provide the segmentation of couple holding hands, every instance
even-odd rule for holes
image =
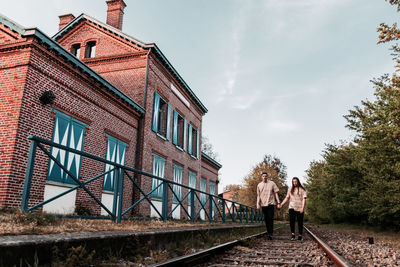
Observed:
[[[263,212],[267,230],[267,238],[272,241],[273,229],[273,221],[275,204],[279,210],[285,203],[289,201],[289,212],[291,235],[291,240],[295,240],[295,224],[296,218],[298,223],[298,240],[302,240],[303,228],[304,211],[307,195],[305,190],[297,177],[293,177],[292,181],[292,185],[289,189],[285,198],[281,204],[280,202],[278,194],[279,189],[273,181],[268,178],[268,172],[262,172],[262,181],[257,186],[257,208]]]

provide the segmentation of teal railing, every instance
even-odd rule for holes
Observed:
[[[66,147],[48,140],[33,136],[27,137],[31,142],[21,205],[21,211],[28,212],[37,209],[73,191],[81,188],[102,208],[106,211],[112,220],[120,223],[123,218],[132,217],[129,213],[136,207],[142,204],[143,201],[147,201],[162,220],[173,220],[172,213],[181,206],[188,219],[193,222],[198,221],[201,211],[204,211],[205,220],[212,222],[259,222],[263,221],[263,216],[261,212],[253,207],[251,207],[201,191],[173,181],[166,179],[129,167],[112,162],[91,154]],[[76,184],[69,189],[53,197],[35,204],[29,207],[29,203],[37,149],[38,148],[43,151],[45,155],[49,158],[71,177]],[[77,154],[85,158],[111,165],[114,167],[109,170],[101,173],[89,179],[81,180],[68,170],[62,163],[52,156],[50,152],[45,146],[54,147]],[[115,170],[115,184],[113,194],[113,207],[111,211],[88,187],[89,184],[99,179]],[[139,195],[138,200],[133,200],[130,206],[123,209],[123,194],[124,184],[129,182],[133,184],[133,188]],[[158,186],[146,193],[138,183],[134,175],[141,175],[143,179],[157,179],[161,181]],[[162,187],[161,210],[156,207],[152,201],[152,193],[156,191],[160,187]],[[174,185],[185,188],[187,192],[183,197],[178,196],[173,189]],[[172,200],[169,196],[170,193],[174,194],[175,206],[170,205]],[[188,199],[188,206],[185,206],[184,200]],[[203,194],[204,198],[199,197]]]

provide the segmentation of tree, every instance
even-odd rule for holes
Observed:
[[[201,151],[207,155],[211,158],[217,161],[219,161],[219,156],[217,152],[216,153],[213,146],[210,142],[208,137],[204,135],[202,135]]]
[[[286,196],[287,191],[286,178],[287,178],[286,167],[279,158],[269,155],[265,155],[262,161],[255,165],[247,176],[243,178],[243,183],[242,188],[239,192],[240,198],[243,204],[250,206],[255,206],[257,199],[256,188],[261,179],[262,172],[266,172],[273,178],[271,178],[276,184],[280,190],[278,194],[281,200]]]
[[[225,185],[223,192],[228,192],[229,190],[232,194],[232,199],[233,201],[241,203],[239,192],[242,190],[242,186],[240,185],[235,184]]]
[[[361,107],[357,106],[345,117],[348,122],[347,127],[352,130],[356,131],[357,135],[355,141],[358,145],[360,152],[360,168],[364,174],[364,181],[367,185],[361,195],[365,202],[369,222],[383,226],[392,226],[400,228],[400,77],[395,74],[391,77],[385,75],[378,79],[373,80],[375,91],[375,101],[362,101]]]

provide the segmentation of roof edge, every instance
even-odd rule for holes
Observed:
[[[25,27],[22,26],[5,16],[0,13],[0,24],[1,24],[9,28],[13,31],[19,33],[20,35],[24,34],[25,30]]]
[[[220,169],[221,167],[222,169],[222,165],[215,160],[213,159],[209,156],[203,152],[201,152],[202,159],[203,157],[212,163]]]

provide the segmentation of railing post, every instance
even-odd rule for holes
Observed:
[[[254,211],[253,213],[254,208],[250,208],[250,215],[251,223],[253,223],[253,219],[254,215],[253,216]]]
[[[189,189],[191,190],[190,193],[190,205],[191,209],[190,213],[191,221],[194,222],[195,222],[196,218],[195,220],[195,205],[194,201],[195,197],[195,191],[193,189]]]
[[[211,222],[213,219],[213,213],[212,215],[213,211],[213,197],[212,195],[208,195],[209,197],[209,221]]]
[[[163,181],[163,187],[162,204],[162,219],[165,221],[167,221],[168,209],[168,185],[166,181]]]
[[[242,223],[243,217],[242,205],[240,203],[239,206],[239,213],[240,211],[239,218],[241,223]]]
[[[236,213],[235,215],[236,204],[235,202],[231,202],[231,207],[232,213],[231,211],[232,222],[236,222]]]
[[[248,214],[249,216],[248,211],[248,206],[246,206],[246,223],[250,222],[249,221],[249,217]]]
[[[114,184],[113,183],[114,189],[113,202],[112,211],[113,217],[113,221],[117,220],[117,207],[118,203],[119,185],[119,168],[116,168],[114,165],[115,170],[113,171],[115,175]]]
[[[118,190],[119,196],[118,201],[117,218],[117,222],[118,224],[121,223],[121,218],[123,198],[123,189],[124,177],[123,170],[119,168],[117,168],[118,178]]]
[[[225,203],[225,199],[223,199],[221,200],[222,206],[222,222],[225,223],[226,221],[225,206],[226,208]]]
[[[27,212],[28,208],[28,204],[30,196],[31,184],[34,167],[36,152],[37,145],[36,141],[31,140],[30,148],[29,152],[27,168],[27,172],[26,173],[24,186],[21,204],[21,209],[23,212]]]

